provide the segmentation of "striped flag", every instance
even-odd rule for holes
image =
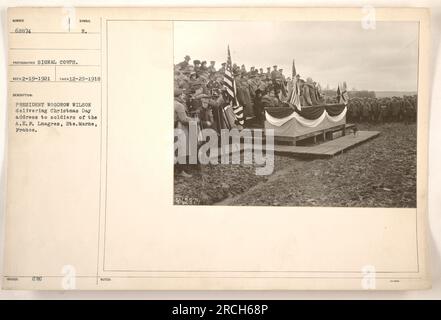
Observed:
[[[347,86],[346,82],[342,82],[344,83],[341,85],[339,83],[337,91],[338,102],[343,104],[347,105],[349,100],[349,96],[347,90]]]
[[[228,47],[228,54],[226,66],[224,76],[223,83],[226,88],[229,95],[231,99],[233,111],[239,123],[242,125],[244,124],[243,108],[238,102],[236,94],[237,90],[236,88],[236,84],[233,73],[232,62],[229,46]]]
[[[289,103],[294,105],[300,110],[301,110],[300,97],[300,86],[298,82],[297,84],[296,77],[297,74],[295,66],[295,62],[293,59],[292,72],[292,90],[291,95],[289,99]]]

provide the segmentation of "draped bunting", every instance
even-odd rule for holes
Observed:
[[[332,122],[338,122],[344,118],[347,112],[347,108],[345,106],[343,110],[340,114],[333,116],[330,115],[329,112],[325,112],[327,113],[327,118]]]
[[[308,119],[301,116],[298,113],[294,113],[295,116],[294,117],[299,123],[305,127],[313,128],[317,126],[327,117],[327,113],[323,109],[322,113],[320,117],[313,120]]]
[[[291,115],[295,110],[294,108],[284,107],[270,107],[272,108],[267,108],[265,109],[268,114],[274,118],[276,118],[280,119],[285,118]]]
[[[328,114],[333,117],[334,116],[336,116],[342,113],[346,106],[343,104],[334,104],[330,105],[327,105],[325,108]]]
[[[297,113],[293,112],[289,115],[283,118],[277,118],[272,116],[268,110],[266,110],[265,113],[266,120],[273,125],[279,127],[295,117],[296,114]]]
[[[325,111],[331,116],[335,116],[339,115],[343,111],[346,106],[343,104],[339,104],[319,105],[315,106],[305,107],[300,110],[291,106],[287,105],[286,107],[276,107],[264,108],[272,117],[281,119],[286,117],[290,115],[294,112],[298,113],[302,117],[309,120],[314,120],[322,116],[323,112]]]
[[[311,107],[305,107],[301,109],[303,110],[297,110],[297,113],[302,117],[309,120],[314,120],[321,117],[325,110],[325,107],[323,106],[313,106]]]
[[[294,118],[302,125],[306,127],[313,128],[320,124],[325,118],[332,122],[339,122],[346,116],[347,109],[343,104],[343,108],[341,108],[341,105],[331,105],[326,107],[322,106],[304,108],[302,111],[297,110],[294,113],[294,110],[289,108],[269,108],[265,110],[266,120],[271,124],[275,126],[279,127]],[[304,117],[305,113],[301,112],[311,108],[316,108],[309,113],[306,114],[309,118]],[[314,114],[321,114],[316,118],[311,119]],[[277,109],[288,109],[287,111],[275,110]],[[283,114],[287,116],[284,117],[279,117]],[[340,113],[336,113],[339,111],[340,109]]]

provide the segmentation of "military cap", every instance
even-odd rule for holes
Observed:
[[[211,96],[204,93],[195,93],[195,96],[194,94],[193,99],[206,99],[211,97]],[[198,87],[197,89],[199,89]]]
[[[177,97],[184,93],[184,90],[180,88],[175,88],[174,93],[174,97]]]
[[[200,64],[201,63],[200,60],[194,60],[193,62],[196,66],[196,64]]]
[[[186,59],[190,60],[191,59],[189,55],[186,55],[184,58],[184,60],[188,60]]]

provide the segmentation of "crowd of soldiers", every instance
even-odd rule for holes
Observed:
[[[191,121],[196,121],[201,128],[212,128],[218,132],[225,127],[242,129],[251,123],[240,123],[231,108],[224,108],[232,103],[231,97],[224,84],[224,77],[226,72],[227,64],[222,62],[221,67],[217,69],[216,62],[211,60],[208,66],[207,61],[193,60],[187,55],[183,61],[174,66],[174,113],[175,127],[185,131]],[[253,66],[248,71],[244,64],[240,67],[234,63],[230,71],[235,80],[236,88],[236,97],[238,104],[243,107],[243,121],[255,120],[262,126],[264,119],[264,108],[269,105],[278,105],[282,99],[288,99],[288,85],[291,81],[284,76],[283,70],[274,65],[272,71],[269,66],[265,73],[263,68],[257,69]],[[191,176],[186,172],[192,166],[175,164],[175,172],[185,177]]]
[[[185,107],[188,115],[198,112],[198,118],[213,126],[217,125],[210,107],[218,107],[224,103],[229,103],[229,97],[226,93],[223,81],[227,63],[222,63],[218,70],[215,61],[211,61],[207,65],[207,61],[193,60],[187,55],[182,62],[175,65],[174,70],[174,77],[175,95]],[[265,72],[263,68],[257,68],[253,66],[248,70],[245,65],[233,64],[231,72],[234,77],[236,85],[236,95],[237,101],[243,108],[244,120],[253,119],[263,125],[265,107],[286,106],[293,86],[293,81],[284,75],[283,70],[276,65],[266,68]],[[310,78],[305,80],[296,75],[295,81],[300,85],[300,102],[302,106],[322,104],[324,98],[319,85]]]
[[[347,115],[347,122],[352,122],[359,123],[364,122],[375,123],[398,122],[402,122],[409,124],[416,121],[417,113],[417,95],[407,96],[406,95],[402,97],[367,98],[361,98],[357,97],[349,99]]]
[[[180,98],[181,102],[184,106],[187,114],[198,113],[198,118],[205,119],[208,124],[214,121],[212,114],[203,115],[210,112],[210,107],[226,104],[230,102],[223,83],[227,63],[223,63],[218,70],[215,61],[210,61],[209,66],[206,61],[193,60],[187,55],[182,62],[175,65],[174,74],[175,96]],[[259,122],[263,122],[263,111],[265,107],[285,106],[292,90],[293,82],[289,77],[285,77],[282,69],[275,65],[265,69],[252,67],[248,70],[242,65],[233,64],[232,71],[236,85],[236,96],[239,104],[244,107],[244,119],[256,118]],[[369,122],[373,123],[396,122],[401,121],[407,123],[415,122],[417,113],[417,95],[410,96],[377,98],[367,97],[354,97],[349,100],[347,116],[348,122]],[[320,86],[310,78],[303,80],[296,74],[296,80],[300,88],[300,105],[305,106],[311,106],[325,103],[337,103],[337,96],[323,96]]]

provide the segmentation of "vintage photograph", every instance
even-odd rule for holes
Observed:
[[[294,206],[416,208],[416,162],[418,79],[418,22],[376,22],[372,24],[359,22],[179,21],[174,23],[174,201],[174,205]]]
[[[296,293],[343,291],[351,295],[375,290],[392,292],[405,297],[439,283],[431,278],[429,250],[439,242],[434,231],[441,217],[436,217],[436,164],[432,151],[437,151],[436,107],[429,109],[437,101],[435,47],[437,14],[425,8],[374,7],[369,5],[357,7],[166,7],[12,7],[5,11],[7,106],[5,163],[4,252],[1,286],[4,290],[76,291],[183,291],[204,294],[209,292]],[[171,135],[171,104],[173,108],[173,151]],[[173,314],[187,314],[180,308]]]

